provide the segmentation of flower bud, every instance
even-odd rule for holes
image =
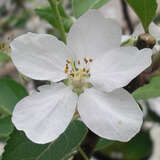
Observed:
[[[138,37],[138,39],[135,45],[139,50],[146,48],[151,48],[152,49],[156,43],[156,39],[151,35],[147,33],[143,33],[145,34],[140,34]]]

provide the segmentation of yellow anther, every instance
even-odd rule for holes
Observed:
[[[74,73],[70,73],[70,77],[73,78],[74,78]]]
[[[76,77],[78,77],[80,73],[78,72],[76,72],[75,76],[76,74]]]
[[[66,61],[69,65],[71,62],[71,61],[67,59]]]
[[[68,69],[65,68],[64,72],[67,73],[68,73]]]
[[[86,73],[89,73],[90,72],[90,68],[87,68],[86,71]]]
[[[66,69],[69,69],[69,67],[67,63],[66,65]]]
[[[79,70],[79,72],[83,72],[83,68],[79,68],[78,72]]]
[[[94,61],[93,60],[91,57],[89,60],[90,63]]]

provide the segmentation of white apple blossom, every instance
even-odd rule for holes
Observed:
[[[151,50],[147,49],[139,50],[134,47],[120,47],[121,39],[121,30],[119,25],[114,21],[110,19],[105,19],[97,10],[91,10],[76,21],[67,36],[67,45],[60,41],[54,36],[46,34],[42,34],[28,33],[18,37],[11,43],[12,52],[11,57],[18,70],[27,76],[37,80],[48,80],[56,83],[49,85],[45,85],[39,88],[39,92],[35,92],[31,95],[26,97],[18,102],[13,112],[12,120],[17,129],[24,131],[29,139],[36,143],[44,144],[54,140],[63,133],[72,119],[77,105],[81,120],[87,125],[87,127],[99,136],[108,139],[122,141],[128,141],[139,132],[143,121],[143,114],[133,97],[122,87],[126,86],[129,82],[147,68],[151,63]],[[82,93],[79,96],[76,92]]]

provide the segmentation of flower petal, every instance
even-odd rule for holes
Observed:
[[[51,80],[55,82],[63,79],[67,76],[64,74],[65,60],[69,57],[71,57],[71,52],[61,41],[57,40],[57,38],[51,35],[47,34],[42,34],[28,33],[23,35],[16,38],[11,44],[11,50],[12,48],[11,56],[14,63],[19,71],[25,75],[31,78],[39,80]]]
[[[156,98],[149,99],[148,102],[151,110],[155,112],[156,114],[160,116],[160,97],[156,97]]]
[[[91,130],[99,136],[105,138],[112,140],[125,141],[123,142],[128,141],[139,132],[143,121],[143,114],[135,100],[133,98],[126,90],[122,89],[118,89],[112,92],[108,93],[103,92],[99,91],[94,88],[92,88],[87,90],[80,96],[78,105],[78,109],[82,120],[88,127]]]
[[[50,142],[56,139],[61,134],[64,132],[71,120],[75,111],[76,106],[78,98],[76,94],[74,94],[70,88],[65,86],[63,85],[65,84],[57,84],[53,86],[51,86],[47,85],[42,87],[42,90],[40,87],[40,92],[36,92],[31,95],[26,97],[19,102],[18,103],[15,108],[13,114],[12,120],[14,124],[18,130],[23,130],[31,141],[42,144]]]
[[[91,10],[85,14],[78,19],[73,25],[68,35],[68,40],[67,38],[68,45],[71,49],[72,48],[78,59],[81,59],[85,57],[88,58],[94,58],[101,55],[108,50],[115,47],[119,47],[121,42],[121,30],[119,25],[113,20],[104,18],[99,11],[93,10]]]
[[[122,44],[126,42],[130,39],[133,38],[129,35],[122,35],[121,40],[121,44]]]
[[[151,59],[152,51],[151,49],[144,49],[139,51],[136,47],[122,47],[110,51],[100,58],[94,61],[90,71],[91,75],[90,80],[91,82],[94,86],[99,88],[104,91],[109,92],[114,90],[115,89],[120,88],[125,86],[133,79],[137,76],[148,67],[149,67],[151,63]]]
[[[139,35],[145,33],[145,32],[141,23],[140,23],[136,26],[135,30],[132,35],[134,37],[137,39]]]
[[[160,26],[156,25],[155,23],[151,23],[149,27],[149,32],[152,33],[150,34],[154,36],[157,41],[160,40]]]

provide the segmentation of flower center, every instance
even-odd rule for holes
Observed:
[[[73,87],[73,91],[77,93],[78,94],[80,94],[84,92],[84,88],[91,88],[92,85],[88,82],[90,75],[90,69],[89,64],[93,62],[93,59],[92,58],[86,59],[88,58],[84,58],[83,61],[78,60],[77,62],[77,66],[73,58],[71,59],[73,60],[67,59],[66,62],[64,70],[65,74],[67,74],[68,79],[66,79],[66,84],[71,86]]]

